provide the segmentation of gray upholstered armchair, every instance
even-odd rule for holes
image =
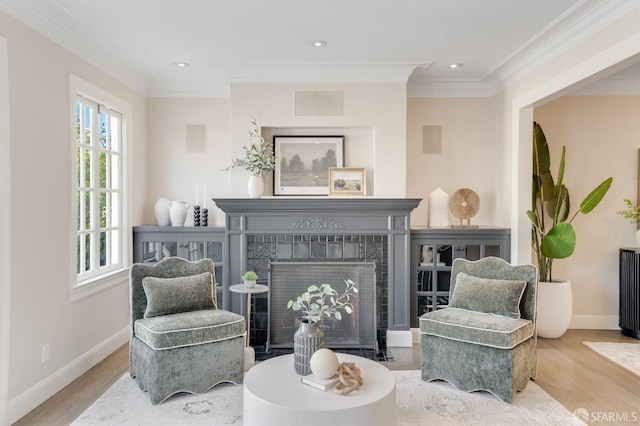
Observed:
[[[537,369],[535,319],[536,309],[537,271],[534,265],[515,266],[495,257],[489,257],[474,261],[455,259],[452,266],[448,308],[426,313],[420,317],[422,380],[445,380],[464,391],[484,390],[491,392],[509,404],[516,392],[524,389],[530,379],[535,377]]]
[[[130,375],[136,378],[141,389],[149,392],[152,404],[156,404],[179,392],[204,393],[220,382],[242,383],[243,378],[243,363],[245,322],[243,316],[216,308],[215,274],[213,262],[209,259],[192,262],[176,257],[169,257],[156,264],[133,264],[130,273],[130,293],[131,313],[130,336]]]

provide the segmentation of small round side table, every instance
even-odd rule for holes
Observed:
[[[268,291],[269,287],[265,285],[257,284],[253,287],[247,287],[243,284],[236,284],[229,287],[230,291],[237,293],[247,294],[246,307],[246,333],[244,359],[244,370],[247,371],[255,364],[255,350],[249,345],[250,341],[250,330],[251,296],[253,294],[264,293]]]

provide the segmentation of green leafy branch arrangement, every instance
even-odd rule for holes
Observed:
[[[637,205],[629,199],[623,199],[623,200],[627,206],[627,209],[618,211],[617,214],[621,215],[625,218],[629,220],[630,223],[638,225],[640,224],[640,205]]]
[[[348,314],[353,313],[353,305],[350,299],[359,292],[353,280],[348,279],[344,280],[346,287],[345,292],[340,295],[330,284],[312,285],[308,287],[306,291],[295,300],[288,300],[287,309],[291,309],[295,311],[303,311],[302,319],[312,323],[318,322],[325,317],[331,318],[332,316],[338,320],[342,319],[341,309]]]
[[[244,158],[240,158],[232,159],[232,164],[224,170],[234,169],[240,167],[248,171],[255,176],[259,176],[263,172],[269,172],[275,170],[276,159],[271,145],[261,136],[260,131],[255,118],[252,118],[251,123],[253,127],[249,132],[249,144],[243,147],[244,153]]]

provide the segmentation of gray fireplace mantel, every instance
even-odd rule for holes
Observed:
[[[242,275],[247,267],[247,236],[270,234],[279,235],[299,234],[328,235],[336,234],[385,235],[386,239],[388,301],[387,324],[388,330],[408,331],[410,326],[410,213],[422,200],[417,198],[333,197],[266,197],[258,199],[238,198],[213,199],[219,209],[225,212],[226,264],[227,283],[240,283]],[[233,310],[239,309],[237,299],[232,301]]]

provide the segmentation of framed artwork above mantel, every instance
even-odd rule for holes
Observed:
[[[344,136],[324,135],[317,136],[275,135],[273,137],[276,162],[273,183],[273,195],[329,195],[329,168],[334,167],[344,167]]]

